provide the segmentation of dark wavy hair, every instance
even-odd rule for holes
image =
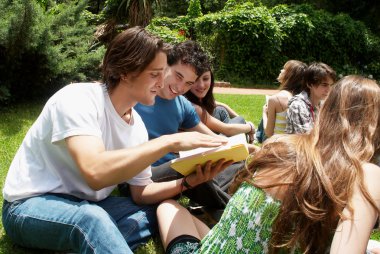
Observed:
[[[380,212],[365,185],[362,164],[371,161],[380,147],[380,88],[375,81],[359,76],[347,76],[342,79],[334,86],[321,109],[318,120],[313,130],[308,134],[276,135],[267,140],[261,149],[253,158],[246,168],[238,173],[231,187],[233,193],[244,180],[261,189],[276,187],[284,188],[281,209],[272,228],[271,253],[279,253],[283,247],[288,252],[294,248],[300,248],[303,253],[326,253],[339,220],[352,219],[355,212],[350,201],[353,195],[353,188],[357,185],[363,196],[379,214]],[[342,212],[346,207],[351,214],[347,217]]]
[[[209,90],[207,92],[204,98],[199,98],[195,95],[190,90],[183,95],[191,102],[199,106],[204,109],[211,115],[212,115],[216,106],[215,99],[213,95],[213,89],[215,84],[213,72],[212,72],[210,68],[208,71],[210,71],[211,77],[210,81],[211,81]],[[199,77],[204,74],[205,72],[199,76]]]
[[[324,63],[318,62],[314,62],[310,64],[306,70],[305,75],[305,80],[303,90],[305,90],[310,96],[310,87],[313,86],[318,86],[325,79],[329,77],[333,80],[334,84],[336,80],[336,73],[331,67]]]
[[[168,53],[168,65],[171,66],[181,62],[182,64],[189,65],[195,69],[195,73],[199,76],[205,72],[209,69],[210,64],[208,56],[199,44],[192,40],[188,40],[174,45]]]
[[[122,75],[133,72],[140,73],[152,62],[158,52],[161,51],[166,52],[167,47],[161,39],[149,33],[143,28],[137,26],[128,29],[117,35],[111,42],[108,47],[104,57],[102,66],[103,80],[110,91],[112,91],[119,83]]]

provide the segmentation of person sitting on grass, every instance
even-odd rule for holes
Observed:
[[[131,253],[138,245],[147,241],[155,232],[157,228],[154,204],[178,194],[187,189],[182,178],[168,182],[153,183],[151,179],[152,174],[150,164],[169,152],[174,152],[202,147],[216,147],[226,142],[225,138],[193,132],[166,135],[148,142],[148,134],[140,117],[133,108],[137,102],[149,105],[153,104],[158,91],[162,88],[164,71],[167,64],[167,56],[163,41],[150,34],[142,28],[136,27],[122,32],[110,43],[104,57],[102,69],[105,84],[93,83],[70,84],[55,93],[48,101],[37,119],[27,133],[10,166],[3,189],[4,202],[2,212],[2,220],[5,231],[13,242],[28,248],[45,249],[62,252],[89,253]],[[209,180],[231,163],[221,160],[212,166],[208,165],[187,177],[193,187]],[[125,181],[129,182],[131,196],[127,197],[111,196],[117,184]]]
[[[224,123],[245,123],[244,118],[240,116],[228,105],[219,101],[216,101],[213,95],[213,89],[215,84],[214,75],[209,67],[209,70],[202,74],[202,76],[198,78],[197,85],[191,88],[185,95],[191,102],[201,106],[205,108],[207,112],[215,118]]]
[[[198,115],[203,123],[211,130],[216,133],[225,135],[226,136],[232,136],[241,133],[246,133],[248,138],[247,138],[249,143],[253,142],[255,130],[254,126],[252,122],[246,122],[243,117],[237,115],[232,119],[228,117],[229,121],[222,121],[215,117],[215,112],[223,110],[220,107],[216,106],[216,102],[213,93],[214,81],[214,77],[212,72],[209,67],[208,70],[201,74],[189,91],[187,91],[184,95],[194,106]]]
[[[191,215],[188,211],[173,200],[165,201],[158,206],[157,213],[161,238],[166,253],[283,253],[288,253],[299,250],[303,253],[339,253],[350,254],[365,253],[370,234],[375,224],[380,211],[380,167],[370,162],[380,147],[380,88],[375,81],[358,76],[347,76],[340,80],[333,88],[322,108],[314,129],[309,134],[291,135],[275,135],[267,140],[260,151],[247,160],[247,167],[237,175],[231,189],[234,193],[225,210],[220,221],[211,230],[199,220]]]
[[[289,134],[300,133],[308,133],[312,128],[317,118],[321,103],[328,95],[332,85],[335,83],[336,77],[335,71],[328,65],[319,62],[310,64],[306,70],[303,90],[301,93],[294,96],[289,100],[286,116],[286,127],[285,132]]]
[[[280,83],[279,91],[275,94],[271,96],[269,96],[267,104],[263,107],[263,126],[265,133],[266,138],[270,137],[274,134],[284,134],[286,126],[286,116],[288,105],[289,100],[295,95],[301,93],[303,87],[305,71],[307,69],[307,65],[301,61],[295,60],[290,60],[286,62],[277,79]]]

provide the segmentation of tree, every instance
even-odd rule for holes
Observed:
[[[270,6],[274,6],[280,4],[302,4],[306,3],[314,6],[318,9],[323,9],[330,12],[334,14],[345,13],[349,15],[354,19],[363,21],[374,33],[380,34],[380,1],[376,0],[338,0],[334,1],[326,0],[262,0],[263,4]]]
[[[150,22],[153,16],[153,3],[160,5],[160,0],[106,0],[103,9],[100,14],[101,15],[101,19],[104,23],[101,27],[99,34],[99,40],[108,43],[118,33],[118,29],[124,29],[128,27],[139,26],[146,27]]]

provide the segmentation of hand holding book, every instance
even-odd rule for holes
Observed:
[[[195,172],[192,174],[188,175],[183,178],[182,184],[185,183],[184,186],[188,190],[189,186],[193,187],[204,182],[210,181],[211,180],[218,174],[233,163],[233,161],[231,160],[227,161],[224,159],[220,159],[214,163],[210,160],[205,163],[206,164],[202,165],[199,164],[195,166]]]
[[[221,159],[225,159],[225,161],[231,160],[234,162],[245,160],[248,155],[248,151],[246,139],[244,134],[239,134],[228,138],[228,143],[224,145],[214,148],[207,148],[203,147],[195,149],[188,151],[180,152],[180,158],[174,159],[171,163],[171,167],[183,175],[188,175],[196,170],[198,164],[202,165],[208,161],[215,162]]]

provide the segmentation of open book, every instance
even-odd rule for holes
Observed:
[[[183,175],[188,175],[194,171],[195,171],[197,163],[201,165],[210,160],[213,162],[215,162],[221,159],[225,159],[227,161],[232,160],[235,162],[245,160],[249,154],[245,134],[239,134],[228,138],[228,144],[214,148],[203,148],[203,147],[187,151],[179,152],[180,157],[171,161],[171,167]]]

